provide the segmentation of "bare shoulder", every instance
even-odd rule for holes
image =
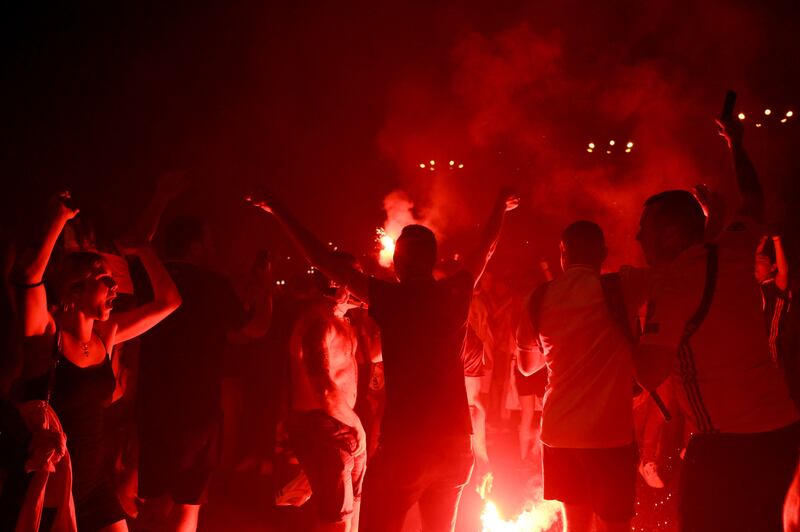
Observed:
[[[118,325],[116,321],[112,320],[109,320],[104,322],[96,321],[93,330],[101,340],[109,353],[115,344],[117,329],[118,331]]]

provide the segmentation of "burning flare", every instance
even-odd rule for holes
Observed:
[[[384,228],[376,228],[376,240],[380,246],[379,253],[379,262],[381,266],[388,268],[392,266],[395,247],[395,238],[389,235]]]

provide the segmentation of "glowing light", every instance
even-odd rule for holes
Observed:
[[[772,111],[769,109],[765,109],[764,112],[765,115],[767,116],[771,115]]]
[[[626,148],[625,151],[627,153],[631,153],[631,148]]]
[[[590,147],[591,148],[587,148],[587,152],[589,153],[593,153],[593,149]]]
[[[746,116],[744,113],[739,113],[738,116],[739,120],[745,120]]]
[[[429,162],[431,166],[435,165],[435,160],[430,160]]]
[[[759,128],[763,125],[760,123],[756,123],[756,127]]]
[[[422,169],[426,168],[426,167],[425,163],[421,163],[420,162],[419,167]]]
[[[626,147],[628,148],[632,148],[634,144],[632,141],[628,141],[630,142],[627,142]]]
[[[594,149],[595,147],[595,143],[591,142],[588,145],[589,148]]]
[[[395,247],[395,239],[391,236],[387,234],[384,228],[376,228],[377,241],[380,246],[379,255],[379,264],[387,269],[392,266]]]
[[[609,150],[606,151],[607,154],[611,154],[611,151]]]
[[[615,140],[610,140],[609,143],[610,146],[614,146],[615,144]]]
[[[784,118],[780,120],[781,123],[785,123],[787,122],[787,118]]]
[[[430,169],[430,171],[434,171],[435,169],[435,167],[431,166]]]
[[[555,501],[542,501],[538,504],[531,502],[525,510],[515,518],[510,520],[503,519],[496,505],[492,501],[488,500],[481,515],[482,532],[544,532],[550,529],[558,519],[562,508],[561,504]]]
[[[454,166],[455,165],[455,161],[454,160],[450,160],[449,163],[450,166]]]
[[[785,116],[788,118],[791,118],[793,115],[793,111],[789,110],[790,111],[787,111]]]
[[[464,164],[458,164],[458,167],[459,169],[464,168]]]

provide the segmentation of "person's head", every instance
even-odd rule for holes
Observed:
[[[755,257],[755,277],[758,282],[761,283],[774,278],[777,274],[777,268],[774,242],[770,239],[766,239],[763,244],[758,250]]]
[[[607,250],[602,229],[594,222],[582,220],[571,224],[562,232],[560,246],[562,269],[566,270],[569,266],[580,265],[587,265],[599,270],[607,255]]]
[[[95,252],[81,251],[66,255],[54,274],[53,278],[58,307],[63,312],[79,312],[89,318],[104,321],[109,318],[117,292],[117,284],[113,277],[109,268],[101,255]]]
[[[652,266],[667,264],[672,261],[686,249],[704,241],[706,217],[700,204],[690,192],[682,190],[670,190],[652,196],[645,202],[640,221],[640,227],[637,237],[648,264]]]
[[[437,257],[437,242],[434,233],[429,229],[421,225],[414,224],[404,227],[396,242],[393,259],[395,272],[400,281],[416,278],[431,278]]]
[[[172,219],[166,227],[164,246],[166,257],[173,260],[185,260],[191,262],[205,262],[209,251],[209,239],[206,225],[200,217],[194,216],[179,216]]]
[[[313,274],[315,283],[318,293],[331,300],[337,305],[345,307],[352,296],[346,286],[340,284],[335,281],[330,279],[320,271],[315,269]],[[355,256],[349,253],[336,250],[333,254],[337,260],[360,271],[360,265]]]

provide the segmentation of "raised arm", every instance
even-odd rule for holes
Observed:
[[[158,229],[162,215],[170,201],[179,195],[188,187],[188,181],[184,172],[180,171],[169,171],[160,175],[157,181],[155,192],[139,218],[134,230],[134,235],[132,239],[135,241],[144,239],[148,242],[152,241]]]
[[[309,262],[329,278],[339,284],[345,287],[359,299],[368,303],[369,277],[358,270],[345,259],[331,252],[325,244],[312,233],[283,205],[278,201],[253,195],[245,199],[250,203],[266,212],[272,214]]]
[[[741,203],[736,214],[750,217],[759,222],[763,222],[764,216],[764,196],[762,187],[756,171],[743,146],[743,127],[741,122],[736,116],[728,120],[717,120],[720,133],[726,140],[730,150]]]
[[[138,256],[148,275],[153,289],[154,300],[128,311],[113,314],[109,322],[117,327],[113,343],[117,344],[136,337],[150,329],[178,308],[182,301],[178,290],[167,271],[150,245],[140,247],[136,247],[125,250],[127,254],[134,254]]]
[[[48,310],[46,294],[43,282],[44,275],[56,243],[67,222],[78,214],[78,210],[69,208],[64,202],[70,199],[68,193],[63,193],[53,204],[48,216],[44,230],[34,248],[25,252],[20,253],[15,264],[13,276],[15,284],[19,290],[18,302],[21,319],[22,333],[25,337],[43,335],[53,327],[53,320]]]
[[[510,189],[504,188],[500,192],[490,214],[484,229],[483,235],[477,248],[465,261],[464,265],[465,269],[471,273],[476,286],[477,285],[484,270],[496,247],[501,231],[506,212],[510,211],[518,207],[519,203],[519,196]]]
[[[775,250],[777,271],[775,279],[776,286],[781,290],[786,291],[789,285],[789,265],[782,245],[782,241],[780,235],[774,235],[772,238]]]

